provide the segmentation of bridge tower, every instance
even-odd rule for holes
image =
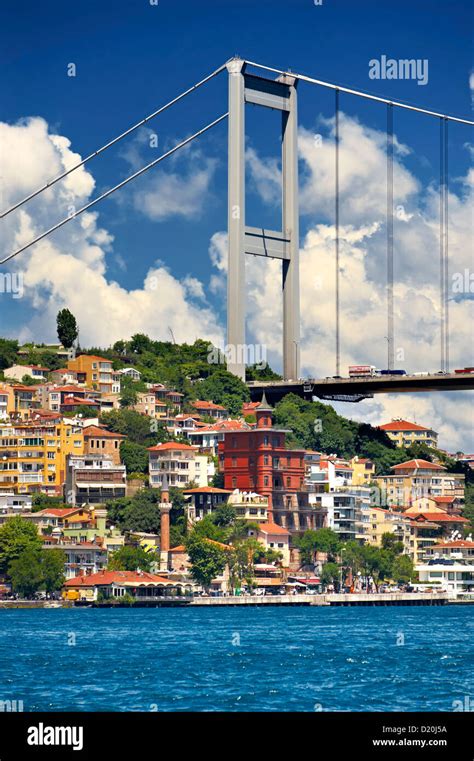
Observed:
[[[229,135],[228,158],[228,239],[227,340],[233,358],[228,363],[228,370],[245,381],[245,254],[281,259],[282,263],[283,330],[283,375],[285,379],[298,379],[300,331],[298,174],[297,133],[297,79],[287,74],[279,76],[275,81],[246,73],[244,60],[234,58],[226,64],[229,76]],[[245,226],[245,107],[246,103],[279,110],[282,114],[281,136],[282,148],[282,230],[275,231]]]

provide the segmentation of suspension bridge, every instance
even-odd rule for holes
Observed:
[[[204,126],[143,167],[0,260],[0,264],[4,265],[154,167],[225,120],[228,120],[228,262],[227,285],[227,341],[237,359],[228,362],[228,369],[244,381],[246,369],[238,349],[245,346],[245,257],[249,255],[281,260],[282,274],[283,330],[283,381],[248,382],[252,398],[259,399],[264,390],[269,401],[276,402],[289,391],[307,398],[359,401],[378,393],[474,390],[474,368],[450,372],[449,296],[448,126],[452,122],[473,126],[473,121],[373,95],[301,74],[269,67],[262,64],[234,57],[146,117],[0,213],[3,219],[172,107],[225,71],[228,76],[228,109]],[[386,215],[386,257],[387,367],[382,375],[374,377],[341,377],[340,356],[340,211],[339,191],[340,171],[340,93],[345,93],[382,104],[386,110],[386,150],[387,172]],[[439,120],[440,159],[439,204],[439,271],[440,371],[400,375],[394,367],[393,159],[394,149],[393,116],[396,109],[406,109]],[[300,378],[299,208],[298,177],[298,102],[297,89],[300,82],[334,90],[335,137],[334,198],[335,241],[334,255],[335,301],[334,313],[335,333],[335,376],[322,379]],[[245,220],[246,173],[245,168],[245,121],[246,103],[281,112],[281,131],[282,201],[281,230],[247,226]]]

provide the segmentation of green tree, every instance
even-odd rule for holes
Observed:
[[[399,555],[394,558],[390,576],[398,583],[408,583],[414,578],[415,574],[413,561],[408,555]]]
[[[160,527],[160,514],[158,506],[160,495],[159,491],[155,489],[148,489],[144,488],[139,490],[133,497],[126,497],[111,501],[106,504],[108,512],[108,519],[110,523],[118,527],[124,532],[141,531],[151,533],[159,533]]]
[[[194,535],[188,539],[186,546],[187,551],[191,564],[191,575],[196,582],[208,590],[213,579],[217,577],[224,571],[227,561],[227,551],[213,543],[202,537],[199,537]]]
[[[7,520],[0,528],[0,573],[6,573],[11,563],[19,558],[19,556],[27,550],[34,552],[39,552],[42,544],[35,525],[29,521],[20,516],[16,516]]]
[[[65,571],[66,555],[62,550],[55,548],[50,549],[43,549],[41,553],[41,562],[42,582],[41,586],[46,592],[51,593],[60,590],[64,584],[65,580],[64,569]]]
[[[145,551],[143,547],[139,546],[125,545],[114,553],[108,564],[108,570],[116,570],[135,571],[139,569],[146,572],[150,571],[152,563],[157,560],[155,553]]]
[[[17,357],[17,353],[19,349],[18,341],[8,339],[0,338],[0,370],[3,370],[11,366],[16,363]]]
[[[328,586],[330,584],[338,584],[340,577],[340,568],[338,564],[334,562],[329,562],[324,564],[322,570],[320,578],[321,582],[324,586]]]
[[[8,575],[11,581],[13,591],[22,597],[29,598],[33,597],[41,587],[43,580],[43,569],[40,557],[40,552],[30,546],[26,548],[14,559],[10,563],[8,567]]]
[[[337,534],[332,529],[326,528],[322,528],[317,530],[307,530],[300,537],[295,540],[295,545],[299,548],[303,565],[315,564],[315,556],[317,552],[323,552],[328,554],[332,559],[336,556],[340,549],[341,543]]]
[[[149,457],[148,451],[146,446],[132,442],[134,441],[123,440],[120,445],[120,456],[123,463],[126,467],[128,474],[133,473],[148,473]]]
[[[78,335],[77,323],[75,317],[68,309],[64,308],[57,313],[57,333],[60,343],[66,348],[71,348]]]

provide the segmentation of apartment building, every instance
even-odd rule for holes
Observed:
[[[15,418],[27,419],[33,411],[39,409],[41,405],[40,401],[37,396],[37,390],[35,386],[28,386],[19,384],[12,386],[14,399],[14,408],[10,415],[17,417]]]
[[[104,358],[92,355],[80,355],[79,357],[68,361],[67,366],[68,370],[74,371],[77,375],[78,382],[98,391],[109,393],[113,393],[113,365],[112,361]]]
[[[464,491],[465,475],[449,473],[444,466],[421,459],[413,459],[391,467],[392,474],[375,477],[376,482],[386,498],[385,504],[410,507],[416,499],[422,497],[437,497],[446,496],[464,499]]]
[[[84,454],[89,455],[101,454],[110,457],[112,461],[115,465],[121,465],[120,450],[120,445],[122,441],[126,439],[125,435],[109,431],[106,429],[95,425],[91,425],[84,428],[83,434],[84,438]]]
[[[88,454],[80,456],[68,455],[66,463],[65,500],[70,505],[85,504],[102,504],[108,501],[126,496],[126,469],[124,465],[118,465],[114,463],[112,457],[102,454]]]
[[[360,458],[356,456],[349,461],[352,469],[352,485],[357,486],[363,486],[372,482],[375,477],[375,465],[369,458]]]
[[[9,415],[14,412],[15,408],[15,403],[14,392],[12,386],[0,382],[0,420],[8,419]]]
[[[64,482],[67,456],[74,453],[81,454],[84,446],[82,432],[69,422],[56,419],[38,421],[18,422],[0,424],[0,489],[18,494],[41,492],[57,495],[61,494],[62,486]]]
[[[189,522],[194,523],[212,512],[220,506],[226,504],[232,492],[229,490],[210,486],[185,489],[184,495],[190,499],[186,509]]]
[[[324,493],[320,495],[320,505],[326,516],[326,526],[336,532],[342,541],[364,541],[365,535],[363,520],[363,515],[362,500],[357,494],[353,494],[349,492],[336,491],[328,493]]]
[[[365,536],[366,542],[371,545],[378,547],[382,547],[382,539],[384,534],[393,534],[403,545],[405,554],[413,555],[413,551],[414,543],[412,538],[414,532],[411,520],[403,514],[377,507],[371,506],[367,513],[368,521],[364,522]]]
[[[154,488],[161,488],[163,475],[166,474],[169,485],[184,488],[195,481],[200,487],[208,486],[210,480],[214,474],[214,463],[205,455],[199,455],[193,446],[176,442],[168,442],[148,448],[149,454],[149,474],[150,486]]]
[[[210,401],[201,401],[197,400],[192,403],[192,407],[196,410],[199,415],[212,418],[216,420],[225,420],[229,415],[229,411],[223,406]]]
[[[398,418],[388,423],[379,426],[380,430],[384,431],[387,435],[397,446],[406,448],[414,444],[425,444],[431,447],[437,448],[438,442],[438,433],[432,429]]]
[[[36,365],[13,365],[13,366],[4,370],[4,374],[5,378],[20,381],[26,376],[34,380],[45,381],[50,369]]]
[[[424,561],[416,565],[415,569],[418,573],[420,582],[439,587],[451,594],[454,598],[458,598],[464,594],[474,594],[474,542],[470,539],[465,540],[453,540],[434,544],[427,550]]]

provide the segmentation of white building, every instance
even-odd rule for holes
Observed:
[[[425,562],[416,565],[414,569],[418,572],[420,582],[438,587],[458,598],[461,594],[470,593],[474,595],[474,542],[469,538],[468,540],[455,540],[433,545],[426,550]]]
[[[35,380],[45,381],[48,373],[49,373],[49,368],[33,365],[13,365],[13,366],[4,370],[4,374],[5,378],[21,381],[24,376],[27,376]]]
[[[31,512],[32,506],[32,496],[27,494],[17,494],[2,492],[0,492],[0,512],[3,513],[7,512],[14,513]]]
[[[184,488],[191,483],[195,483],[202,488],[208,485],[215,472],[214,462],[206,455],[199,455],[192,446],[175,442],[167,442],[149,448],[149,474],[150,486],[154,488],[161,488],[163,477],[166,472],[169,485]]]

